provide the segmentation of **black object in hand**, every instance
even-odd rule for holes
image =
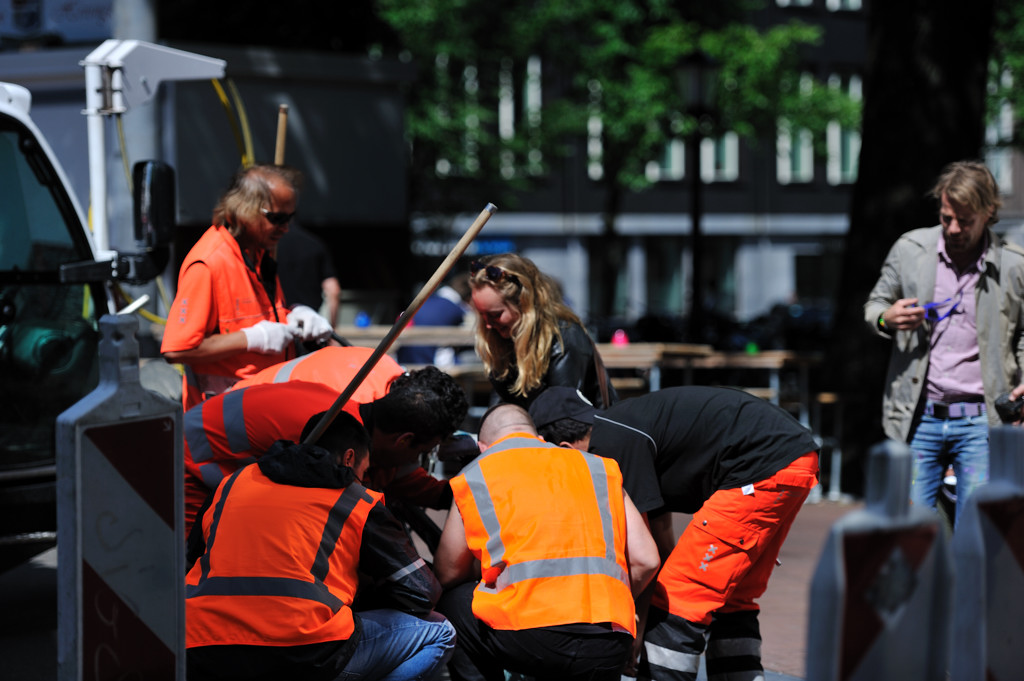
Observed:
[[[1005,423],[1010,423],[1021,420],[1022,416],[1022,409],[1024,409],[1024,398],[1019,398],[1013,401],[1008,394],[1003,394],[996,398],[995,404],[996,410],[1001,420]]]

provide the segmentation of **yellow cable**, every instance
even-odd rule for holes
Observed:
[[[239,92],[233,80],[228,78],[228,86],[234,103],[234,107],[242,129],[245,151],[243,157],[243,168],[251,167],[254,163],[254,151],[251,132],[245,107]]]
[[[160,298],[166,309],[170,310],[171,304],[166,288],[161,277],[157,276],[155,280],[157,288]]]
[[[242,135],[237,118],[234,114],[231,104],[221,84],[219,79],[212,79],[212,83],[223,106],[228,117],[237,148],[242,157],[242,164],[246,167],[247,160],[245,147]]]
[[[136,312],[149,321],[166,326],[166,318],[162,318],[154,314],[143,308],[139,308]],[[120,284],[115,282],[115,287],[120,295],[126,299],[130,305],[134,300],[121,286]]]
[[[133,179],[131,173],[126,144],[122,115],[116,113],[115,118],[119,144],[123,167],[129,192],[129,195],[133,195]]]

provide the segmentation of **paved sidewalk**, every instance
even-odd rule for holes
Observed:
[[[830,529],[837,520],[852,511],[864,507],[861,502],[846,501],[836,502],[824,500],[816,503],[807,503],[798,515],[780,553],[779,560],[783,563],[774,570],[766,592],[760,600],[761,612],[759,618],[762,637],[762,663],[766,671],[765,681],[800,681],[806,677],[807,631],[811,581]],[[689,519],[688,515],[676,514],[673,519],[675,532],[681,533]],[[707,681],[703,664],[697,680]]]
[[[799,513],[778,557],[782,564],[775,568],[766,592],[760,600],[761,609],[760,624],[762,639],[762,662],[766,672],[764,681],[801,681],[806,677],[807,631],[811,581],[830,529],[838,519],[855,510],[863,508],[862,501],[845,501],[837,502],[824,500],[817,503],[807,503]],[[691,516],[675,513],[673,520],[675,533],[681,533]],[[438,522],[443,524],[444,512],[427,511]],[[705,681],[706,675],[702,665],[698,680]],[[420,549],[426,555],[425,546]]]
[[[831,527],[838,519],[855,510],[863,508],[862,502],[822,502],[806,504],[797,517],[779,556],[782,565],[776,567],[764,595],[760,600],[761,611],[760,624],[762,639],[762,662],[765,669],[770,671],[766,676],[766,681],[791,681],[805,678],[807,653],[807,631],[811,581]]]

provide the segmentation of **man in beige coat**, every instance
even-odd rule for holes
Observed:
[[[1001,239],[993,230],[1001,203],[998,188],[989,170],[979,162],[959,162],[948,165],[931,193],[939,202],[940,225],[905,232],[890,249],[879,278],[864,305],[865,320],[873,331],[893,341],[883,405],[883,425],[887,437],[909,443],[914,454],[911,501],[933,508],[947,467],[951,465],[957,477],[957,518],[969,494],[988,479],[988,427],[1000,423],[993,404],[1000,394],[1009,393],[1015,398],[1024,395],[1020,372],[1024,364],[1024,250]]]

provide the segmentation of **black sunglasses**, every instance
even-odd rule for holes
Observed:
[[[293,219],[296,214],[296,212],[287,213],[270,211],[264,208],[260,209],[267,221],[276,226],[282,226],[288,224]]]
[[[510,282],[516,285],[521,285],[517,276],[504,270],[498,266],[494,265],[487,265],[477,259],[470,263],[470,274],[474,275],[482,269],[485,271],[485,275],[488,280],[493,283],[498,283],[506,279]]]

